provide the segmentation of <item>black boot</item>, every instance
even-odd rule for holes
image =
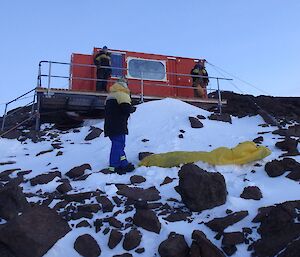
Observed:
[[[122,175],[126,174],[127,173],[131,172],[135,170],[135,166],[131,163],[128,163],[125,167],[117,168],[116,170],[117,174]]]

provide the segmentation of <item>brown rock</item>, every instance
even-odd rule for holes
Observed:
[[[223,204],[226,202],[227,193],[225,181],[224,177],[220,173],[216,172],[208,172],[203,170],[194,164],[184,164],[181,168],[178,174],[179,176],[179,185],[175,189],[181,196],[183,202],[190,210],[195,211],[201,211],[206,209],[210,209]]]
[[[224,217],[220,218],[216,218],[204,224],[207,226],[212,230],[216,232],[223,232],[225,229],[226,228],[238,222],[243,219],[248,215],[248,211],[239,211],[241,212],[236,212]]]
[[[70,182],[64,182],[58,186],[57,187],[56,189],[59,193],[64,194],[72,190],[72,186],[71,186]]]
[[[143,176],[135,175],[134,175],[130,177],[130,180],[132,184],[139,184],[145,182],[146,180]]]
[[[46,184],[50,182],[56,178],[57,177],[61,177],[61,173],[58,171],[53,171],[48,173],[39,175],[31,179],[30,178],[30,182],[31,186],[34,186],[40,184]]]
[[[102,129],[94,127],[91,127],[90,132],[85,138],[85,141],[89,141],[94,139],[100,136],[103,131]]]
[[[192,234],[192,238],[199,249],[199,252],[202,254],[199,256],[204,257],[225,257],[225,256],[220,249],[217,248],[211,241],[207,239],[205,234],[201,231],[197,230],[194,230]]]
[[[159,246],[158,251],[161,257],[188,257],[189,252],[189,248],[185,240],[183,235],[178,234],[174,232],[171,232],[166,240],[162,242]]]
[[[54,151],[53,150],[55,149],[52,149],[48,150],[42,151],[35,155],[38,156]]]
[[[222,241],[222,244],[225,245],[229,246],[232,245],[240,244],[244,243],[245,239],[244,234],[241,232],[232,232],[228,233],[224,233]]]
[[[262,198],[262,194],[260,190],[257,186],[247,186],[249,187],[245,187],[242,194],[239,196],[242,198],[247,199],[260,200]]]
[[[158,234],[160,233],[161,225],[154,211],[145,209],[137,209],[135,214],[134,215],[133,219],[133,223],[137,226],[144,228],[146,230],[157,233]]]
[[[78,253],[84,257],[97,257],[101,255],[101,250],[97,242],[92,236],[88,234],[84,234],[84,235],[79,236],[76,240],[74,244],[74,248]]]
[[[97,213],[100,209],[101,211],[101,208],[99,204],[84,204],[86,205],[81,205],[77,207],[78,209],[78,211],[83,212]]]
[[[55,211],[43,206],[34,206],[36,207],[27,208],[23,213],[7,223],[0,229],[0,245],[4,245],[17,257],[42,257],[57,241],[68,233],[70,229],[66,221],[63,220]]]
[[[84,175],[85,170],[91,170],[91,166],[88,164],[84,164],[80,166],[77,166],[73,168],[65,174],[70,178],[77,178],[83,175]]]
[[[0,217],[5,219],[6,220],[10,220],[18,216],[19,213],[24,211],[28,206],[29,205],[25,196],[22,191],[22,190],[17,184],[9,182],[5,186],[0,189]]]
[[[202,122],[198,119],[194,117],[189,117],[190,124],[192,128],[203,128],[203,126]]]
[[[108,247],[111,249],[115,248],[121,241],[123,237],[123,234],[119,231],[115,229],[112,229],[109,237]]]
[[[117,185],[117,189],[118,188],[117,194],[125,196],[130,199],[137,201],[139,200],[146,201],[156,201],[161,199],[159,192],[155,187],[151,187],[147,189],[145,189],[137,187],[129,187],[125,185]]]
[[[144,159],[144,158],[149,156],[153,154],[152,152],[140,152],[138,156],[138,157],[140,161]]]
[[[123,243],[123,248],[128,251],[132,250],[139,246],[141,242],[142,236],[141,232],[136,229],[133,229],[126,233],[125,236]]]
[[[232,123],[231,116],[229,114],[225,113],[221,114],[211,114],[208,118],[208,119],[213,120],[225,122]]]
[[[103,196],[100,196],[96,197],[97,202],[101,204],[103,212],[112,212],[112,211],[114,207],[114,205],[112,203],[107,197]]]
[[[172,182],[173,182],[174,178],[171,178],[167,176],[167,178],[166,176],[164,180],[160,185],[160,186],[168,184]]]

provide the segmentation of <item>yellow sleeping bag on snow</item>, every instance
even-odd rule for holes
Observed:
[[[236,147],[232,148],[221,147],[214,150],[210,152],[198,151],[191,152],[185,151],[178,151],[158,154],[154,154],[146,157],[140,162],[139,166],[153,166],[164,167],[164,168],[177,166],[181,164],[193,163],[195,162],[202,161],[208,163],[212,165],[221,165],[236,164],[240,165],[263,159],[264,158],[271,154],[271,151],[267,148],[263,146],[258,146],[253,142],[247,141],[237,145]]]

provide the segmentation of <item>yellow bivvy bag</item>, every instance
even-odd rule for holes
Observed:
[[[258,146],[253,142],[247,141],[237,145],[236,147],[232,148],[220,147],[210,152],[200,151],[195,151],[191,152],[185,151],[180,151],[170,152],[158,154],[154,154],[146,157],[140,162],[139,166],[148,166],[146,167],[155,166],[162,167],[166,168],[178,166],[182,164],[192,163],[196,162],[201,161],[208,163],[212,165],[224,165],[235,164],[240,165],[245,164],[263,159],[272,153],[267,147],[262,146]]]

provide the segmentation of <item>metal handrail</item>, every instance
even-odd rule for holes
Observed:
[[[184,76],[202,78],[214,79],[225,80],[233,80],[233,79],[221,77],[207,76],[197,75],[185,74],[181,73],[165,72],[157,72],[153,71],[150,73],[162,74],[169,75]],[[75,66],[88,67],[92,67],[96,68],[98,66],[91,64],[85,64],[69,63],[65,62],[49,61],[40,61],[39,63],[39,67],[42,63],[57,64]],[[124,68],[107,66],[99,66],[102,68],[106,68],[110,69],[127,71],[129,70],[128,68]],[[146,80],[152,80],[150,79],[143,79]],[[136,79],[141,79],[139,78],[138,78]]]
[[[30,102],[24,106],[18,108],[10,113],[8,113],[7,108],[8,110],[8,105],[18,100],[23,99],[21,98],[29,94],[34,91],[35,91],[35,88],[31,90],[12,100],[6,103],[1,126],[1,131],[4,131],[5,123],[6,119],[17,112],[18,112],[29,106],[35,102],[35,94],[33,101]]]
[[[41,87],[41,77],[48,77],[48,84],[47,95],[50,96],[50,88],[51,78],[62,78],[71,80],[101,81],[114,82],[114,80],[104,79],[99,79],[79,77],[72,77],[70,72],[69,77],[65,76],[53,75],[51,73],[52,64],[67,65],[71,66],[88,67],[92,67],[96,68],[98,66],[91,64],[83,64],[63,62],[51,61],[39,61],[39,71],[37,87]],[[153,73],[169,75],[174,76],[186,76],[191,77],[213,79],[217,81],[217,89],[207,88],[205,89],[210,91],[214,90],[218,92],[218,103],[219,113],[222,114],[222,103],[220,86],[219,84],[220,80],[224,80],[229,81],[233,80],[233,79],[221,77],[207,76],[178,73],[168,72],[151,72]],[[133,78],[141,81],[137,84],[141,87],[140,91],[141,97],[141,102],[143,102],[144,94],[144,86],[147,85],[146,81],[151,81],[151,79],[145,79],[143,75],[143,71],[141,71],[141,78]],[[157,84],[148,84],[150,86],[168,87],[175,88],[196,89],[192,86],[182,86],[166,84],[161,84],[155,83]],[[46,75],[41,73],[41,67],[44,62],[49,64],[48,74]],[[129,71],[129,68],[125,68],[106,66],[99,66],[102,68],[112,69],[116,70]],[[132,85],[137,83],[130,82],[131,86]]]
[[[163,87],[180,88],[189,89],[187,88],[194,89],[195,89],[194,87],[190,86],[180,86],[169,84],[160,84],[158,83],[152,84],[145,82],[144,82],[144,85],[151,86]],[[97,79],[81,77],[72,77],[73,80],[77,80],[94,81],[102,81],[111,82],[115,82],[115,80],[105,79]],[[52,75],[51,74],[51,78],[57,78],[68,79],[70,78],[66,76]],[[133,85],[139,85],[142,83],[134,82],[128,82],[128,84]],[[214,90],[218,90],[216,89],[210,88],[212,89],[207,88],[207,90],[213,91]],[[50,75],[41,75],[41,77],[47,77]],[[145,79],[143,79],[144,81],[145,81]]]

